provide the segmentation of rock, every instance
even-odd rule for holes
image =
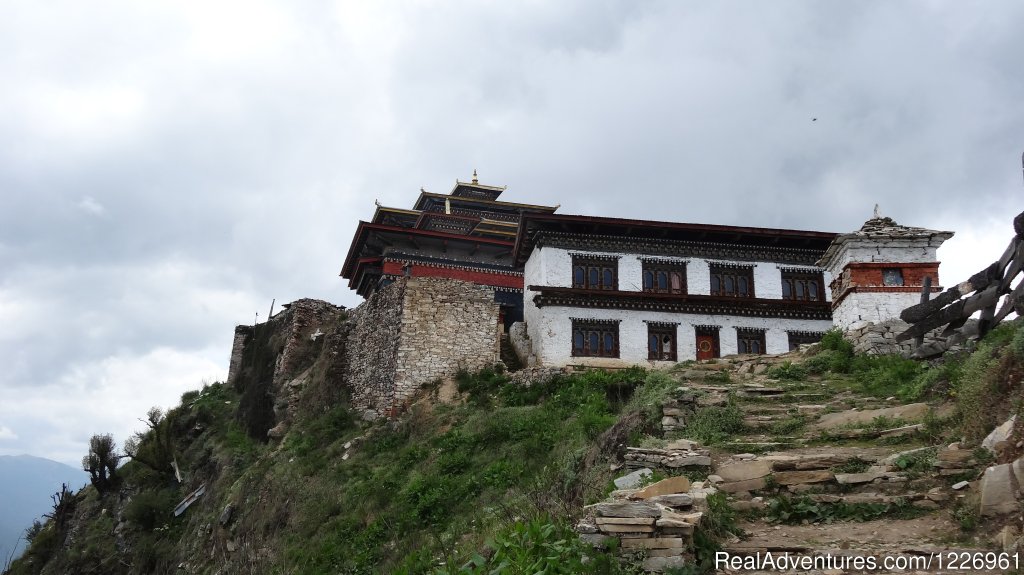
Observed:
[[[663,416],[673,417],[677,417],[683,414],[682,410],[680,408],[672,407],[663,407],[662,410]]]
[[[226,505],[219,517],[219,522],[222,527],[226,527],[232,520],[234,516],[234,512],[235,508],[233,504],[229,503],[230,504]]]
[[[665,462],[665,467],[675,468],[695,466],[711,466],[712,462],[710,456],[684,456],[686,457],[672,458]]]
[[[1019,531],[1014,525],[1006,525],[997,535],[994,541],[1003,551],[1008,552],[1014,551],[1020,535]]]
[[[914,421],[922,419],[928,412],[930,408],[926,403],[916,403],[888,408],[860,411],[850,410],[841,412],[825,414],[820,417],[818,422],[813,427],[817,429],[829,429],[844,426],[871,423],[876,417],[883,417],[908,421]]]
[[[755,460],[729,464],[720,466],[716,470],[716,475],[720,476],[724,482],[740,482],[755,479],[769,475],[772,471],[771,466],[768,462]]]
[[[666,416],[661,418],[661,426],[676,426],[680,425],[678,418]]]
[[[811,470],[807,471],[794,471],[776,472],[773,476],[776,482],[781,485],[789,485],[826,482],[833,480],[835,476],[831,471],[825,470]]]
[[[720,476],[716,474],[710,474],[712,475],[708,475],[707,480],[709,483],[714,484],[720,483],[724,481],[724,479]]]
[[[593,534],[598,532],[597,527],[593,524],[581,521],[577,524],[575,529],[577,533],[586,534]]]
[[[1008,441],[1012,433],[1015,422],[1016,414],[995,429],[982,441],[981,446],[990,451],[995,453],[997,444],[1004,441]]]
[[[234,540],[227,540],[226,545],[226,550],[230,553],[234,553],[237,549],[237,545]]]
[[[605,533],[654,533],[655,518],[640,518],[598,517],[596,520],[599,530]]]
[[[602,549],[606,548],[609,537],[603,534],[596,533],[594,534],[581,534],[579,537],[581,541],[595,548]]]
[[[682,538],[645,538],[641,539],[622,539],[620,548],[633,550],[648,549],[681,549],[684,547]]]
[[[700,444],[694,441],[685,439],[680,439],[669,442],[664,449],[672,451],[691,451],[700,447]]]
[[[734,455],[734,458],[738,460],[745,461],[755,460],[757,456],[751,453],[743,453]]]
[[[968,450],[950,450],[946,449],[938,452],[936,457],[937,461],[953,464],[963,464],[973,459],[973,452]]]
[[[686,558],[680,555],[660,557],[648,557],[643,560],[642,565],[642,569],[647,572],[663,572],[669,569],[682,568],[686,566]]]
[[[967,481],[960,481],[960,482],[953,484],[952,487],[953,490],[961,490],[969,486],[971,484]]]
[[[731,503],[732,509],[739,511],[760,510],[764,508],[765,506],[764,502],[756,499],[753,499],[749,501],[735,501]]]
[[[693,505],[695,499],[689,494],[672,494],[668,495],[661,495],[652,497],[646,500],[649,502],[674,508],[689,507]]]
[[[937,503],[929,499],[925,499],[914,501],[912,504],[914,507],[931,510],[939,509],[940,507]]]
[[[643,468],[613,480],[615,485],[618,489],[631,489],[639,487],[645,480],[653,475],[653,471],[647,468]]]
[[[719,490],[729,493],[736,493],[746,491],[753,491],[765,488],[766,484],[766,477],[760,477],[758,478],[741,481],[727,482],[721,483],[716,486]]]
[[[864,483],[868,483],[876,479],[886,476],[886,472],[878,471],[868,471],[868,472],[848,474],[836,474],[835,477],[836,482],[843,485],[848,485]]]
[[[1019,506],[1016,500],[1018,490],[1017,483],[1010,464],[1002,464],[987,468],[981,480],[981,492],[980,515],[985,516],[992,516],[1016,512]]]
[[[632,495],[632,498],[639,499],[647,499],[655,496],[686,493],[690,490],[691,484],[688,478],[684,476],[678,476],[665,479],[641,489]]]
[[[640,502],[632,502],[619,501],[615,502],[602,502],[588,507],[599,517],[615,517],[656,518],[661,516],[661,510],[656,503],[648,501]]]

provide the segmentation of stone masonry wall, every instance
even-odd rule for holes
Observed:
[[[238,373],[241,366],[244,348],[253,330],[252,326],[243,325],[239,325],[235,328],[227,379],[227,383],[233,384],[234,380]]]
[[[366,412],[371,416],[382,414],[391,405],[394,394],[394,382],[405,292],[405,281],[399,281],[379,290],[350,314],[351,329],[346,347],[347,362],[345,380],[350,389],[353,406]]]
[[[451,279],[414,277],[407,280],[403,305],[402,322],[395,377],[394,407],[402,406],[424,384],[453,375],[460,369],[475,371],[495,364],[499,359],[499,307],[494,301],[493,288]]]
[[[855,329],[851,329],[844,332],[844,337],[853,344],[855,352],[871,355],[898,354],[909,358],[914,350],[914,340],[909,340],[901,342],[896,342],[895,337],[909,328],[909,324],[898,319],[891,319],[882,322],[874,323],[863,323]],[[924,338],[924,344],[946,343],[946,338],[940,336],[942,329],[937,329],[926,334]],[[972,328],[976,329],[973,322],[968,326],[965,331],[970,332]],[[959,341],[954,341],[953,344],[959,344]]]

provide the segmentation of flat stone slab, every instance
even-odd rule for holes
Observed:
[[[621,542],[621,549],[683,549],[684,540],[681,538],[676,538],[653,538],[623,539]]]
[[[683,493],[684,494],[678,494],[662,495],[651,497],[647,501],[673,508],[692,507],[694,499],[692,495]]]
[[[724,482],[733,482],[750,480],[769,475],[772,471],[772,467],[770,463],[766,461],[756,460],[751,461],[744,461],[722,465],[716,468],[716,475],[720,476]]]
[[[712,462],[710,456],[702,455],[696,455],[692,456],[687,456],[671,458],[664,463],[665,466],[671,468],[675,468],[697,466],[702,466],[704,467],[711,466]]]
[[[843,485],[847,485],[867,483],[887,476],[887,473],[883,471],[867,471],[869,472],[845,474],[836,474],[835,477],[836,482]]]
[[[588,508],[592,509],[597,517],[617,517],[628,518],[632,517],[637,518],[647,517],[654,518],[660,517],[661,513],[661,509],[653,502],[646,501],[638,502],[616,501],[618,502],[605,502],[594,504]]]
[[[927,403],[915,403],[911,404],[879,409],[857,411],[852,410],[822,415],[813,427],[817,429],[828,429],[852,425],[870,424],[875,418],[882,417],[893,419],[900,419],[908,421],[916,421],[922,419],[928,412],[930,408]]]
[[[766,477],[762,477],[743,481],[721,483],[716,485],[716,488],[727,493],[735,493],[747,491],[754,491],[762,489],[766,487]]]
[[[631,498],[636,499],[648,499],[656,496],[674,494],[682,494],[686,493],[690,490],[691,484],[690,480],[684,476],[678,476],[665,479],[641,489],[632,495]]]
[[[1012,433],[1016,418],[1016,414],[998,427],[997,427],[982,441],[981,446],[992,452],[996,452],[996,445],[1009,439]]]
[[[809,470],[807,471],[789,471],[777,472],[773,474],[774,481],[781,485],[794,485],[812,483],[818,483],[832,481],[835,476],[831,471],[823,470]]]

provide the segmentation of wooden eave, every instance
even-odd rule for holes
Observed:
[[[341,271],[339,275],[344,278],[352,280],[358,259],[367,256],[363,252],[365,244],[371,233],[380,233],[386,235],[393,235],[401,238],[408,237],[437,238],[457,242],[472,244],[486,244],[507,247],[511,249],[513,242],[499,239],[448,233],[435,231],[386,225],[360,221]]]
[[[548,231],[585,236],[598,235],[643,240],[693,241],[726,244],[739,244],[746,243],[770,247],[819,250],[823,253],[838,234],[830,232],[748,227],[625,219],[561,214],[524,213],[520,219],[515,250],[517,263],[522,266],[534,248],[537,236],[541,232]]]
[[[382,223],[381,219],[385,213],[390,213],[408,216],[418,217],[421,212],[417,210],[411,210],[381,206],[377,206],[371,221],[374,223]]]
[[[587,289],[530,285],[527,289],[538,292],[533,301],[539,307],[552,306],[643,311],[651,311],[775,318],[831,320],[832,316],[830,302],[824,301],[815,302],[760,298],[745,298],[692,294],[668,294],[647,292]]]

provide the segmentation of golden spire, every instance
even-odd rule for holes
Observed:
[[[474,168],[472,182],[474,184],[478,184],[477,170],[475,169]]]

